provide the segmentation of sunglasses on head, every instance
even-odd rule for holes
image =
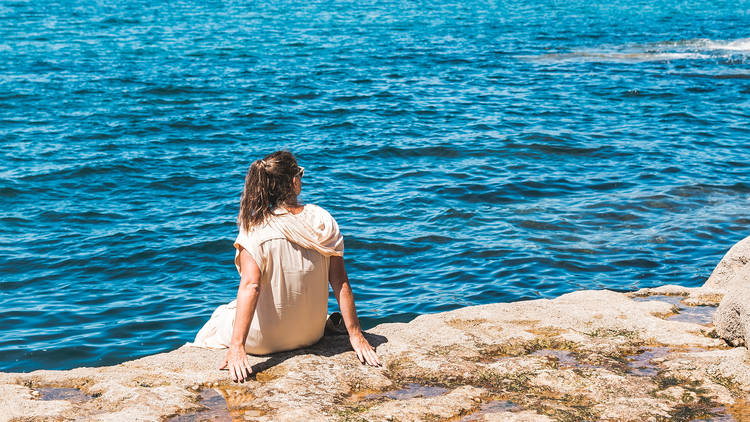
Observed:
[[[304,167],[298,166],[298,171],[296,176],[297,176],[301,179],[303,177],[304,173]]]

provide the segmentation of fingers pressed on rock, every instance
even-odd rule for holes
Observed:
[[[237,366],[236,370],[238,374],[239,378],[240,383],[244,383],[246,377],[245,370],[241,365],[242,364],[237,364]]]

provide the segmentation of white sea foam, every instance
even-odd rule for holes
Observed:
[[[650,44],[649,48],[656,48],[678,50],[703,51],[710,52],[725,51],[750,52],[750,38],[744,38],[733,40],[714,40],[702,38],[680,41],[673,41]]]
[[[639,62],[658,61],[696,59],[708,59],[714,56],[709,54],[690,52],[573,52],[575,53],[555,54],[548,54],[536,56],[522,56],[522,58],[533,60],[566,61],[597,62]]]
[[[707,40],[707,46],[712,49],[719,50],[739,51],[743,51],[750,52],[750,38],[744,38],[732,41],[724,42],[717,41]]]
[[[683,60],[703,60],[715,58],[726,58],[739,55],[743,57],[750,54],[750,38],[723,41],[707,39],[697,39],[674,41],[667,41],[643,44],[615,46],[606,48],[581,50],[568,53],[546,54],[520,57],[529,60],[556,61],[605,62],[637,62]]]

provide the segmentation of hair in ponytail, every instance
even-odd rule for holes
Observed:
[[[299,173],[300,169],[294,156],[289,151],[277,151],[259,160],[254,161],[249,168],[245,180],[245,184],[240,203],[240,210],[238,218],[238,226],[242,229],[249,230],[253,227],[262,223],[271,215],[276,208],[284,206],[298,206],[297,195],[294,189],[293,180]]]

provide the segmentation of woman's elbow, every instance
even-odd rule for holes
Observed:
[[[247,280],[244,279],[240,281],[239,291],[246,294],[255,295],[259,295],[261,287],[260,285],[260,281],[258,280],[247,279]]]

